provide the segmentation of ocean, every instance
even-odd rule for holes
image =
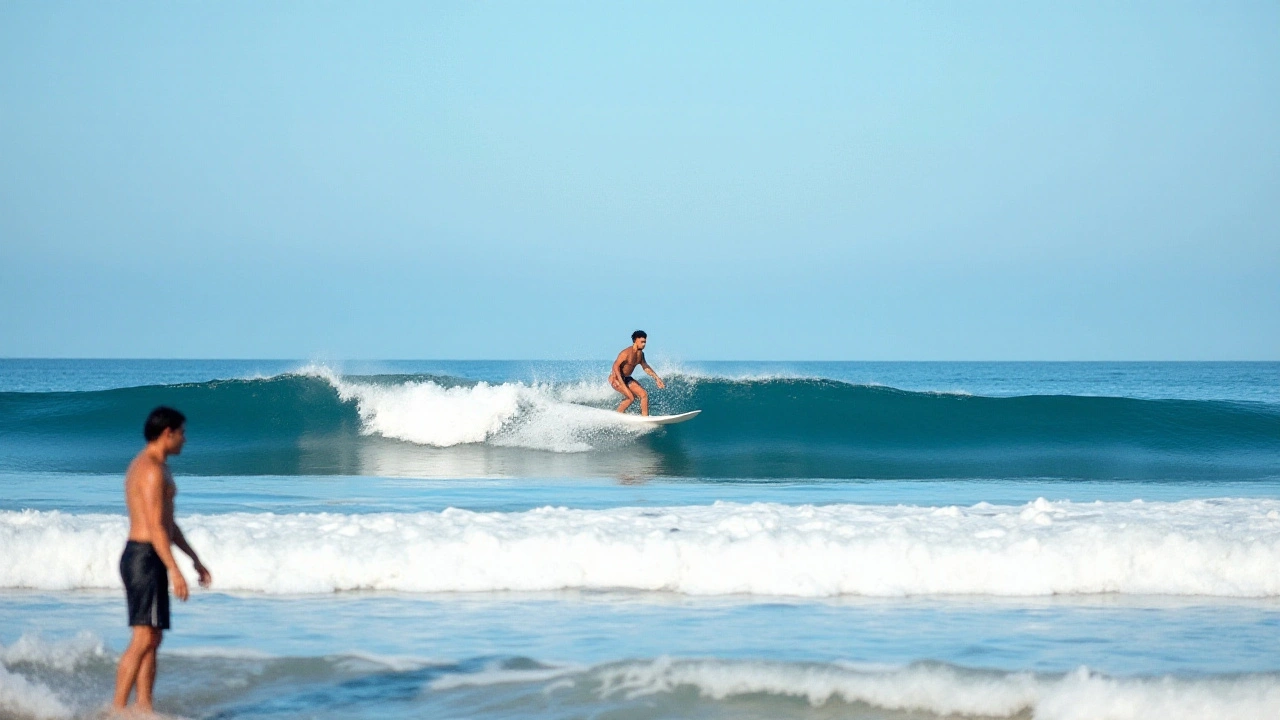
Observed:
[[[110,696],[116,660],[129,635],[117,565],[127,529],[121,489],[123,469],[141,446],[141,420],[158,403],[188,414],[187,448],[174,460],[178,520],[214,575],[214,586],[174,605],[172,630],[161,647],[157,710],[185,718],[1024,718],[1068,719],[1280,718],[1280,363],[654,363],[669,388],[650,388],[654,413],[704,411],[690,423],[653,429],[617,420],[605,362],[407,361],[361,362],[0,359],[0,718],[94,718]]]

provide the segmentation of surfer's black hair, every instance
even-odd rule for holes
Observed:
[[[185,425],[186,419],[182,413],[175,409],[164,406],[154,408],[147,418],[143,430],[144,438],[149,442],[153,441],[160,437],[166,429],[177,431]]]
[[[642,330],[637,330],[632,333],[631,338],[633,342],[640,338],[647,338],[647,333]]]

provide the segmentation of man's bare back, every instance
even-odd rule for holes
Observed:
[[[641,403],[641,415],[649,416],[648,397],[647,391],[631,376],[636,367],[640,367],[654,379],[659,389],[665,388],[664,382],[647,363],[643,351],[647,343],[647,335],[642,331],[636,331],[632,336],[633,344],[622,350],[616,358],[611,370],[610,385],[625,398],[616,409],[620,413],[625,412],[638,397]]]

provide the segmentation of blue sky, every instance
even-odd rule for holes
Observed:
[[[9,3],[0,4],[0,356],[382,358],[608,358],[641,326],[665,357],[688,359],[1280,359],[1280,5],[1273,3],[251,3]]]

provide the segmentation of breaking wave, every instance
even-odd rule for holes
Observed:
[[[1013,596],[1110,593],[1245,597],[1280,597],[1280,501],[1231,499],[1117,503],[1048,502],[1042,499],[1023,506],[930,507],[845,505],[797,506],[766,503],[596,510],[546,507],[524,512],[476,512],[454,509],[437,512],[365,515],[240,513],[190,516],[183,527],[216,575],[218,589],[286,594],[355,590],[429,592],[539,591],[569,589],[673,592],[698,595],[742,594],[809,597],[962,594]],[[0,588],[74,589],[119,587],[118,559],[126,529],[124,517],[23,511],[0,513]]]
[[[597,475],[624,472],[677,477],[874,478],[1059,477],[1114,479],[1246,478],[1280,476],[1280,406],[1263,403],[1063,396],[990,397],[907,391],[818,379],[790,378],[725,379],[673,375],[667,390],[653,394],[654,413],[704,410],[696,421],[656,431],[619,420],[610,410],[616,396],[602,380],[567,383],[485,383],[440,376],[339,376],[324,368],[267,378],[81,392],[0,393],[0,435],[14,441],[0,444],[0,469],[117,473],[138,446],[140,420],[155,404],[172,404],[188,414],[190,443],[177,468],[195,474]]]

